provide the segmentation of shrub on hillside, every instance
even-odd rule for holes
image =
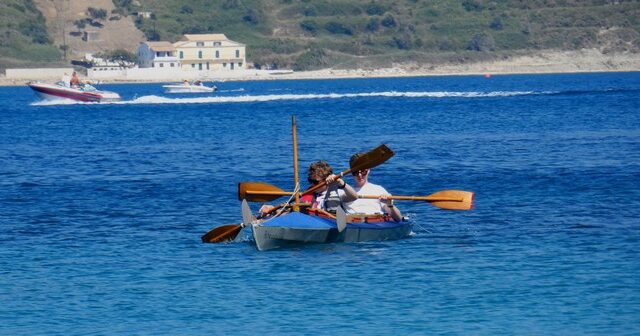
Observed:
[[[99,19],[103,20],[106,19],[107,15],[107,11],[105,9],[101,9],[97,8],[89,7],[87,11],[88,11],[89,16],[94,19]]]
[[[494,38],[488,33],[482,33],[474,36],[470,42],[468,48],[468,50],[484,52],[493,51],[495,50],[496,46]]]
[[[333,34],[353,35],[353,32],[351,28],[342,23],[334,21],[329,22],[325,24],[325,29],[329,32]]]
[[[300,23],[300,27],[304,30],[314,35],[317,33],[318,29],[318,25],[315,21],[311,20],[305,20]]]
[[[302,71],[316,69],[323,67],[327,65],[326,58],[326,54],[325,50],[321,48],[317,48],[313,47],[298,57],[293,65],[293,70],[298,71]]]

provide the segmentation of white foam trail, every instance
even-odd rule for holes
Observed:
[[[471,98],[494,97],[505,97],[538,94],[544,94],[544,93],[529,91],[514,91],[478,92],[405,92],[390,91],[386,92],[354,93],[303,94],[292,94],[258,95],[226,96],[182,98],[172,98],[152,95],[140,97],[130,101],[119,102],[116,104],[184,104],[207,103],[231,103],[260,102],[284,100],[335,99],[365,97],[403,97],[418,98],[422,97],[431,98],[444,98],[448,97]]]
[[[383,92],[353,93],[300,94],[282,94],[260,95],[218,96],[177,98],[171,97],[153,95],[138,97],[128,101],[113,102],[105,103],[94,103],[80,102],[67,99],[35,102],[31,105],[58,105],[81,104],[191,104],[214,103],[234,103],[261,102],[285,100],[339,99],[347,98],[370,97],[387,97],[396,98],[400,97],[417,98],[474,98],[497,97],[507,97],[527,95],[532,95],[549,94],[549,92],[517,91],[475,92],[474,91],[466,92],[437,91],[435,92],[410,92],[387,91]],[[244,89],[238,89],[238,91],[244,91]]]

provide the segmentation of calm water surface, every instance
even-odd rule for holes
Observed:
[[[242,82],[216,83],[222,91],[208,96],[170,96],[162,92],[160,84],[105,85],[101,88],[120,92],[125,102],[114,104],[37,103],[29,87],[0,87],[0,335],[90,335],[313,334],[420,335],[429,334],[640,335],[640,73],[598,74]],[[230,244],[201,244],[200,236],[215,226],[241,220],[236,191],[238,181],[263,181],[292,191],[291,115],[297,118],[300,168],[303,175],[310,161],[326,159],[339,171],[346,169],[350,155],[386,143],[397,155],[373,171],[370,179],[397,195],[426,195],[446,188],[476,191],[476,209],[468,212],[444,211],[423,202],[399,202],[402,211],[416,221],[414,236],[400,241],[322,245],[258,253],[247,232]]]

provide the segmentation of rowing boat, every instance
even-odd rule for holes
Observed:
[[[407,220],[400,222],[395,222],[383,216],[372,216],[350,217],[345,229],[340,233],[335,219],[298,212],[291,212],[271,219],[255,221],[250,225],[257,248],[261,251],[287,247],[305,243],[327,243],[344,242],[349,243],[371,241],[395,240],[407,237],[411,234],[412,222]]]

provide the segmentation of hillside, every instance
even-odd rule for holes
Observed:
[[[86,53],[94,53],[119,49],[134,51],[140,41],[144,41],[146,37],[135,27],[132,17],[125,17],[118,13],[112,0],[86,0],[82,1],[46,0],[33,0],[46,19],[47,30],[55,45],[68,47],[66,59],[79,59]],[[92,15],[91,9],[104,12],[104,18],[99,14]],[[88,39],[84,36],[86,32],[93,32],[95,35]]]
[[[145,39],[175,41],[186,33],[225,33],[229,38],[247,44],[248,61],[257,67],[292,68],[300,71],[332,67],[337,69],[390,67],[399,64],[421,64],[464,63],[497,60],[516,55],[524,55],[550,50],[562,51],[595,49],[604,54],[640,54],[640,2],[619,0],[445,0],[437,1],[415,0],[264,0],[189,0],[104,0],[82,1],[54,0],[4,0],[0,6],[0,52],[0,67],[20,61],[24,63],[64,62],[65,45],[68,59],[89,52],[124,49],[134,52],[137,43]],[[90,29],[100,33],[100,41],[84,41],[82,33]],[[143,18],[134,14],[148,11],[151,17]],[[78,28],[77,21],[88,22],[84,28]]]
[[[0,68],[12,67],[69,66],[70,60],[82,58],[84,54],[121,49],[134,51],[140,41],[145,41],[144,34],[134,26],[133,17],[120,15],[112,0],[90,0],[80,1],[58,0],[3,0],[0,4]],[[89,39],[85,36],[87,32],[92,34]]]
[[[60,58],[60,52],[52,42],[42,14],[32,1],[18,0],[3,0],[0,4],[0,68],[4,68],[8,66],[14,66],[23,63],[21,60],[28,60],[44,64],[51,62],[58,62]]]
[[[640,3],[636,1],[574,0],[510,0],[500,1],[478,0],[405,1],[389,0],[269,0],[265,1],[245,0],[199,1],[139,0],[139,6],[133,6],[130,1],[116,1],[124,9],[131,11],[143,10],[153,12],[152,18],[137,20],[137,26],[152,40],[175,40],[184,33],[225,32],[230,38],[247,43],[249,59],[258,65],[272,65],[303,70],[327,67],[364,68],[387,66],[393,63],[439,63],[445,61],[467,62],[538,50],[576,50],[584,48],[597,48],[604,52],[638,52],[640,48]]]

